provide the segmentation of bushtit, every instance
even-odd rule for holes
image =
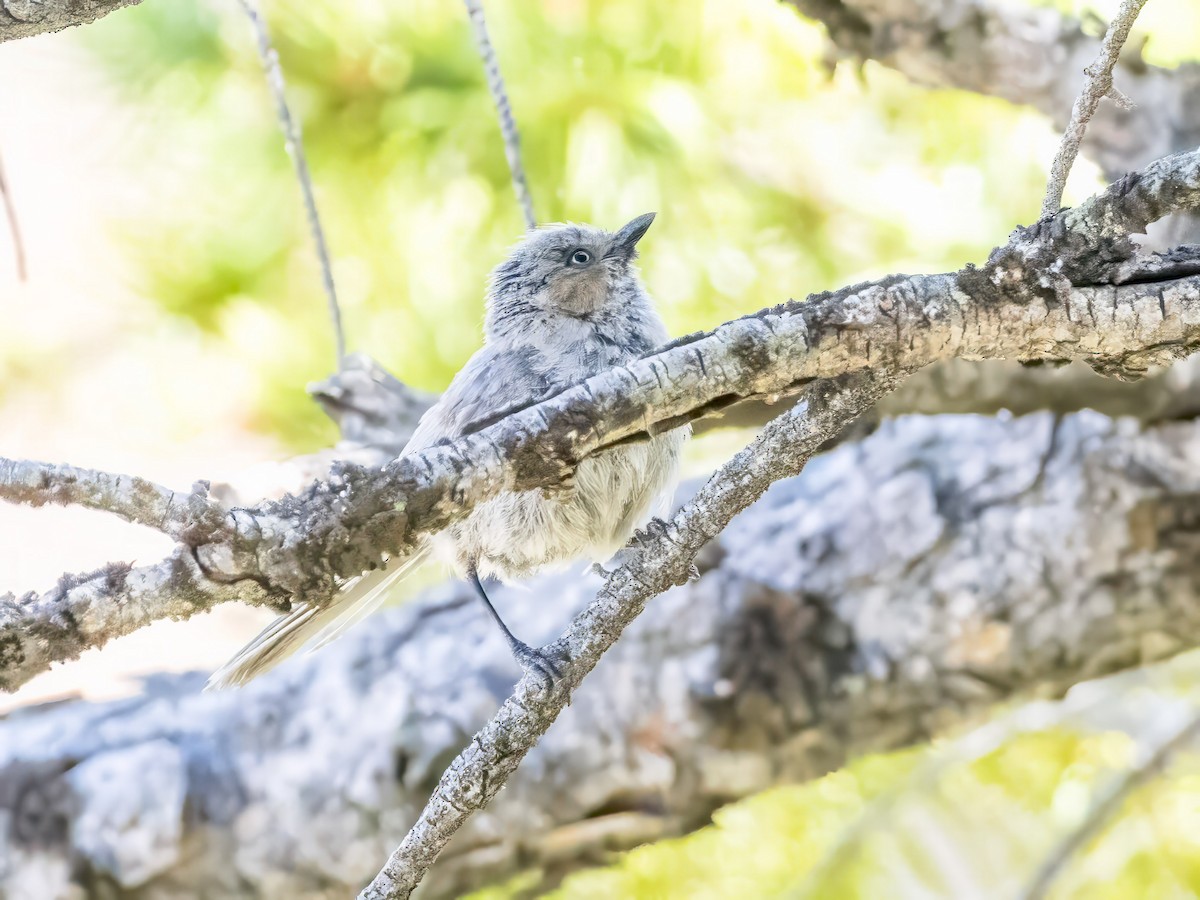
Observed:
[[[491,274],[483,344],[421,420],[404,453],[416,452],[462,435],[467,428],[506,409],[540,401],[594,374],[641,357],[667,340],[668,334],[633,266],[637,244],[653,221],[653,213],[638,217],[614,233],[588,226],[550,225],[532,231]],[[302,604],[280,617],[210,679],[210,687],[241,684],[271,667],[304,644],[323,645],[379,606],[392,583],[431,550],[470,582],[522,666],[550,683],[559,675],[553,660],[513,636],[492,605],[481,580],[490,576],[510,581],[581,558],[599,562],[608,559],[651,514],[668,502],[676,482],[680,449],[689,429],[683,428],[582,460],[569,487],[550,496],[539,490],[506,493],[476,506],[467,517],[426,541],[417,553],[353,580],[325,608]]]

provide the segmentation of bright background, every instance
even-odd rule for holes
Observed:
[[[332,370],[332,339],[299,198],[247,26],[234,2],[150,0],[84,29],[3,45],[0,60],[0,146],[28,245],[30,281],[19,284],[0,224],[0,454],[135,472],[180,487],[200,477],[249,483],[273,461],[331,444],[336,432],[303,391]],[[887,273],[949,270],[980,259],[1016,225],[1035,219],[1057,136],[1041,116],[975,95],[919,89],[874,64],[830,67],[820,30],[773,0],[488,0],[489,18],[520,126],[538,219],[587,221],[612,228],[649,209],[660,214],[643,245],[643,274],[674,333],[704,328],[785,299]],[[453,0],[314,2],[269,7],[293,107],[301,115],[351,343],[418,388],[439,390],[479,344],[484,277],[522,230],[492,108],[461,4]],[[619,877],[624,891],[662,897],[684,883],[679,853],[715,860],[753,845],[789,862],[778,883],[790,884],[815,852],[806,820],[843,814],[913,763],[909,756],[863,763],[822,782],[756,800],[722,820],[742,844],[710,845],[712,829],[681,849],[628,858]],[[0,708],[66,693],[99,697],[136,689],[138,673],[214,667],[261,625],[264,612],[226,608],[186,623],[161,623],[35,681]],[[59,574],[130,556],[150,562],[166,549],[161,538],[95,513],[0,508],[0,590],[45,590]],[[1033,817],[1051,809],[1068,772],[1095,771],[1130,750],[1117,735],[1086,738],[1064,732],[1012,745],[1018,796]],[[1200,9],[1193,0],[1153,0],[1140,20],[1150,61],[1169,66],[1200,52]],[[1193,784],[1169,832],[1179,841],[1200,833],[1200,789]],[[1081,161],[1068,188],[1068,204],[1097,187],[1095,168]],[[697,469],[731,446],[727,435],[691,447]],[[571,896],[612,896],[613,883],[579,881]],[[1193,885],[1198,856],[1184,852],[1179,879]],[[980,775],[1004,786],[1015,776],[1001,766]],[[711,896],[731,896],[712,873],[704,876]],[[1085,7],[1110,14],[1116,1]]]

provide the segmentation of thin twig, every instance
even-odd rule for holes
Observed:
[[[521,156],[520,139],[505,85],[494,48],[490,40],[481,0],[464,0],[470,21],[477,49],[484,65],[488,86],[495,104],[505,147],[505,153],[515,194],[520,205],[528,228],[534,228],[537,222]]]
[[[1084,359],[1109,371],[1133,376],[1200,348],[1200,276],[1153,264],[1149,281],[1116,260],[1137,249],[1125,236],[1172,212],[1200,205],[1200,154],[1199,150],[1160,160],[1077,207],[1030,229],[1018,229],[985,267],[932,276],[894,276],[786,303],[679,340],[651,355],[607,371],[452,442],[404,455],[377,469],[340,462],[302,492],[228,512],[229,533],[191,547],[213,581],[259,585],[268,597],[327,604],[344,580],[379,566],[382,557],[410,553],[429,535],[462,519],[475,506],[503,492],[547,488],[564,481],[583,459],[611,447],[719,412],[737,400],[790,394],[795,388],[871,366],[897,365],[909,372],[946,358]],[[8,612],[6,690],[26,682],[55,660],[74,659],[83,638],[98,647],[110,638],[101,615],[67,621],[19,606]],[[1079,271],[1088,283],[1075,285],[1066,277],[1103,242],[1109,267],[1126,283],[1105,283],[1094,266]],[[1034,316],[1026,314],[1052,273],[1060,299]],[[143,622],[174,615],[168,603],[142,608]],[[1136,312],[1156,308],[1153,318]]]
[[[1179,276],[1180,268],[1152,264],[1148,281],[1116,260],[1137,249],[1125,236],[1174,211],[1200,205],[1200,154],[1199,150],[1160,160],[1077,207],[1031,229],[1018,229],[986,266],[951,274],[886,278],[783,304],[674,342],[651,355],[609,370],[450,443],[403,455],[378,469],[340,463],[302,492],[229,512],[230,533],[192,547],[212,580],[260,585],[273,599],[297,598],[320,605],[328,603],[342,582],[378,566],[382,557],[411,553],[427,534],[443,530],[501,492],[541,489],[562,482],[588,455],[722,411],[736,400],[789,394],[797,387],[871,366],[896,365],[909,372],[946,358],[1084,359],[1109,371],[1133,376],[1200,348],[1200,275]],[[6,683],[9,691],[39,673],[52,659],[74,659],[83,636],[96,647],[110,638],[99,615],[70,623],[18,606],[9,613]],[[1085,285],[1074,285],[1067,276],[1103,242],[1109,264],[1125,284],[1097,283],[1096,267],[1082,269]],[[1062,300],[1029,317],[1050,272]],[[174,615],[169,604],[142,609],[144,621]],[[1159,310],[1155,317],[1136,314],[1146,308]]]
[[[277,114],[288,151],[293,161],[296,175],[301,187],[308,223],[322,270],[322,278],[335,335],[338,371],[342,370],[346,352],[346,347],[340,307],[337,298],[329,252],[317,207],[311,178],[303,148],[300,125],[291,112],[286,99],[286,86],[277,53],[272,44],[265,20],[253,0],[238,0],[250,21],[256,36],[256,46],[272,93],[276,103]]]
[[[89,509],[109,512],[129,522],[155,529],[177,540],[195,539],[198,533],[211,534],[220,529],[223,516],[216,504],[209,500],[207,482],[197,482],[188,493],[175,491],[143,478],[71,466],[0,458],[0,500],[35,507],[48,505],[77,506]]]
[[[360,895],[360,900],[395,900],[409,897],[448,842],[474,812],[486,806],[565,707],[573,691],[653,597],[688,579],[695,555],[741,511],[758,499],[774,481],[797,474],[819,448],[895,386],[898,375],[867,370],[846,378],[819,382],[810,387],[806,401],[769,423],[757,439],[722,466],[672,520],[636,538],[622,554],[595,600],[574,619],[564,635],[545,650],[570,660],[556,689],[544,692],[528,674],[490,722],[481,729],[443,775],[416,823],[372,883]]]
[[[23,282],[27,280],[26,255],[21,231],[10,189],[8,185],[2,160],[0,160],[0,198],[4,206],[14,250],[19,280]]]
[[[1200,736],[1200,715],[1194,717],[1162,745],[1143,763],[1132,770],[1109,790],[1095,805],[1080,825],[1064,838],[1047,858],[1036,876],[1022,895],[1023,900],[1043,900],[1053,882],[1073,856],[1098,834],[1121,809],[1126,799],[1137,789],[1161,772],[1174,756]]]
[[[1085,71],[1086,78],[1084,86],[1073,107],[1070,120],[1051,168],[1042,209],[1042,217],[1054,215],[1060,208],[1066,180],[1076,158],[1088,124],[1095,113],[1103,96],[1114,96],[1113,71],[1123,46],[1139,13],[1148,0],[1125,0],[1112,21],[1102,43],[1099,56]],[[1128,99],[1117,91],[1114,98],[1119,102],[1129,103]]]

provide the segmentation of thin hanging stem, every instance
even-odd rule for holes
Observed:
[[[481,0],[464,0],[470,21],[477,49],[484,65],[486,78],[497,112],[514,190],[528,228],[535,228],[537,222],[521,156],[520,137],[494,47],[490,41]]]
[[[18,277],[21,282],[27,281],[27,269],[25,248],[15,206],[6,177],[2,159],[0,162],[0,199],[3,203],[7,219],[15,257]]]
[[[291,112],[286,99],[286,86],[277,53],[274,48],[264,19],[254,0],[238,0],[250,21],[256,37],[257,48],[276,106],[277,115],[302,193],[309,227],[321,267],[323,284],[335,335],[338,371],[342,371],[346,353],[346,347],[341,312],[336,292],[328,247],[318,211],[312,182],[303,148],[300,126]]]

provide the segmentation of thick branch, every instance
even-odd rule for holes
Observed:
[[[376,471],[341,464],[305,494],[229,513],[221,539],[195,546],[196,557],[213,579],[223,582],[254,580],[281,607],[292,597],[322,603],[335,592],[341,580],[379,565],[382,554],[405,555],[421,537],[466,515],[474,504],[502,492],[555,487],[586,456],[719,410],[739,400],[790,393],[806,383],[864,369],[904,373],[946,358],[1084,359],[1108,373],[1132,376],[1200,347],[1200,275],[1145,282],[1127,267],[1134,246],[1126,234],[1200,198],[1200,151],[1167,159],[1125,178],[1089,202],[1016,233],[983,267],[946,275],[894,277],[788,303],[678,341],[648,358],[603,373],[536,406],[509,414],[458,441],[399,459]],[[33,614],[9,620],[6,631],[20,641],[35,631],[46,641],[54,630]],[[40,669],[28,667],[6,672],[9,687],[23,683]],[[104,634],[91,634],[95,646],[108,639]],[[1117,272],[1126,283],[1113,286]]]
[[[1146,424],[1200,416],[1200,356],[1195,355],[1132,382],[1103,377],[1083,363],[1042,365],[1003,361],[974,362],[960,359],[946,360],[917,373],[877,405],[863,423],[864,427],[890,417],[914,413],[930,415],[973,413],[992,416],[1003,411],[1017,416],[1046,411],[1064,414],[1090,409],[1112,417],[1133,417]],[[772,403],[756,399],[730,407],[720,415],[700,420],[693,429],[698,433],[725,427],[759,427],[789,407],[793,398],[783,398]]]
[[[392,900],[409,897],[449,841],[474,813],[488,804],[564,709],[573,691],[651,598],[688,580],[694,559],[704,545],[722,531],[732,518],[759,498],[775,480],[797,474],[822,444],[831,439],[894,385],[894,379],[864,374],[841,386],[823,385],[811,390],[809,401],[769,424],[754,442],[717,471],[691,501],[660,530],[633,544],[594,600],[574,621],[552,648],[570,661],[557,690],[541,692],[528,674],[490,722],[481,729],[443,775],[416,823],[372,883],[360,895],[360,900]]]
[[[1087,66],[1095,59],[1101,41],[1085,33],[1077,20],[1067,18],[1051,8],[982,0],[946,0],[933,4],[919,0],[787,0],[806,15],[825,23],[832,41],[847,55],[874,60],[897,70],[919,84],[964,89],[1035,107],[1061,128],[1065,127]],[[1147,65],[1138,54],[1127,50],[1117,71],[1118,87],[1136,105],[1131,109],[1103,106],[1090,129],[1085,147],[1111,179],[1161,156],[1200,145],[1200,65],[1186,64],[1173,71]]]
[[[857,755],[905,746],[974,720],[994,704],[1060,692],[1073,683],[1200,645],[1194,599],[1200,588],[1200,482],[1194,462],[1200,423],[1171,423],[1142,432],[1091,413],[1064,418],[909,417],[886,423],[872,437],[819,456],[800,477],[779,483],[700,554],[700,578],[662,595],[629,627],[500,794],[457,835],[423,883],[429,897],[456,897],[527,868],[540,872],[544,889],[569,868],[602,861],[611,853],[706,824],[713,809],[739,796],[821,775]],[[0,838],[0,895],[38,878],[42,896],[68,895],[72,880],[87,895],[113,883],[166,900],[192,898],[197,883],[247,899],[347,897],[362,886],[415,819],[446,764],[503,700],[519,671],[465,585],[447,584],[236,693],[198,694],[204,675],[175,682],[155,678],[140,697],[102,704],[56,704],[0,721],[0,817],[14,824]],[[595,595],[600,579],[571,571],[495,593],[494,600],[517,632],[538,644],[549,640]]]

